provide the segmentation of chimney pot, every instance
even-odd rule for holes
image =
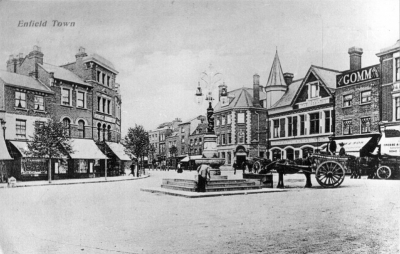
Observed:
[[[85,53],[85,48],[84,47],[80,47],[79,49],[79,53]]]
[[[349,47],[348,53],[350,56],[350,70],[356,70],[361,68],[362,66],[361,61],[361,57],[363,53],[363,49],[362,48],[352,47],[350,49]]]
[[[292,83],[294,75],[292,74],[294,73],[285,73],[283,74],[286,85],[288,85],[288,86]]]

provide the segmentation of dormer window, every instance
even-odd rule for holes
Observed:
[[[319,96],[319,82],[317,81],[318,82],[314,82],[309,84],[310,98],[320,97]]]

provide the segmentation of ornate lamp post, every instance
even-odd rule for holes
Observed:
[[[200,105],[205,99],[208,103],[207,114],[208,127],[207,125],[207,133],[204,137],[203,148],[203,159],[196,160],[196,164],[209,164],[214,169],[210,172],[215,175],[219,175],[220,173],[219,166],[224,165],[224,159],[219,159],[217,151],[217,137],[214,132],[214,112],[212,102],[214,99],[213,95],[213,91],[217,89],[217,84],[222,81],[222,74],[214,71],[211,65],[210,65],[209,69],[201,73],[201,82],[198,82],[198,86],[196,90],[196,100]],[[225,88],[224,93],[220,92],[222,97],[222,93],[225,101],[227,98],[227,93]]]

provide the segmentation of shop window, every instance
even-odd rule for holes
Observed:
[[[237,123],[241,124],[239,123],[245,123],[245,113],[238,113],[237,116]]]
[[[346,135],[351,135],[352,133],[352,120],[346,120],[344,121],[343,122],[343,134]]]
[[[369,117],[364,117],[366,118],[361,118],[361,133],[367,133],[371,132],[371,118]]]
[[[349,94],[351,95],[347,95],[343,96],[343,107],[348,107],[352,106],[352,103],[353,95]]]
[[[83,120],[79,120],[78,123],[78,130],[79,138],[85,138],[85,122]]]
[[[310,114],[310,134],[315,134],[319,133],[320,124],[319,123],[319,111],[318,113],[314,113]]]
[[[62,99],[62,105],[71,106],[71,90],[66,88],[62,88],[62,96],[61,101]]]
[[[65,135],[70,136],[71,136],[71,127],[70,120],[68,118],[64,118],[62,122],[63,123],[64,133]]]
[[[370,91],[365,91],[361,92],[361,104],[366,103],[372,102],[371,101],[371,91],[369,90]]]
[[[88,165],[87,160],[83,159],[79,159],[78,161],[77,159],[78,164],[75,170],[75,173],[87,173],[88,171]]]
[[[26,120],[24,120],[16,119],[16,134],[17,138],[24,139],[26,138]]]
[[[77,94],[77,100],[76,104],[78,108],[85,108],[85,93],[83,92],[78,91]]]
[[[330,111],[326,111],[324,112],[325,114],[325,133],[329,133],[331,129],[330,130],[331,124],[331,117],[330,113],[331,113]]]
[[[396,60],[396,81],[399,81],[400,79],[400,58],[396,58],[395,62]]]
[[[400,121],[400,97],[396,97],[395,100],[395,112],[397,122],[399,119]]]
[[[44,111],[44,97],[42,96],[35,95],[34,98],[34,108],[35,110],[39,110]]]
[[[15,107],[20,108],[26,108],[26,93],[22,92],[15,92]]]
[[[273,137],[275,138],[279,138],[279,120],[273,120],[274,126],[273,133]]]

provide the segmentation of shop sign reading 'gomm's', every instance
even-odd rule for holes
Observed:
[[[337,87],[341,87],[349,85],[357,84],[358,83],[376,79],[380,77],[380,70],[379,65],[376,65],[372,66],[353,71],[343,72],[345,73],[336,76],[337,86]]]

